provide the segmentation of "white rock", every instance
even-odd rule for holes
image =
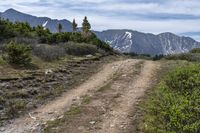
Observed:
[[[3,127],[1,127],[0,130],[2,132],[6,131],[7,130]]]
[[[93,125],[97,122],[94,121],[89,122],[89,123]]]
[[[89,58],[93,56],[94,55],[88,54],[90,55],[86,55],[87,58]]]

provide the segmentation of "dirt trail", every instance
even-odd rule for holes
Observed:
[[[151,86],[152,82],[152,78],[154,78],[155,70],[160,66],[154,62],[150,61],[145,61],[144,65],[141,70],[141,73],[136,77],[134,78],[132,83],[127,86],[120,98],[117,99],[118,104],[116,105],[118,106],[113,107],[111,111],[104,115],[105,116],[103,119],[102,123],[102,127],[100,130],[94,131],[97,133],[115,133],[130,132],[126,130],[128,130],[130,125],[131,125],[132,119],[130,116],[132,111],[134,110],[134,104],[136,104],[138,99],[139,98],[144,95],[145,91]],[[123,85],[123,84],[124,83],[120,84]]]
[[[133,119],[134,115],[133,113],[135,108],[134,108],[138,101],[144,94],[146,90],[152,86],[157,73],[156,73],[159,68],[159,64],[158,62],[138,60],[130,60],[134,62],[129,65],[124,65],[124,66],[114,79],[107,84],[104,84],[104,87],[100,88],[98,91],[90,93],[91,98],[90,102],[86,104],[82,104],[80,107],[81,111],[76,115],[72,118],[68,117],[65,118],[65,123],[62,125],[57,125],[53,127],[49,127],[47,131],[58,133],[129,133],[133,125]]]
[[[60,97],[53,101],[45,105],[20,118],[13,120],[10,124],[5,127],[3,127],[2,132],[5,133],[22,133],[33,132],[39,133],[41,130],[41,126],[47,122],[47,121],[56,119],[57,118],[61,117],[64,112],[69,109],[72,104],[80,102],[80,97],[88,93],[89,91],[94,90],[94,91],[101,87],[110,81],[115,73],[119,71],[123,71],[125,69],[130,68],[138,62],[140,61],[138,60],[129,59],[127,60],[119,61],[105,65],[101,71],[94,75],[88,80],[84,83],[77,87],[67,92]],[[138,86],[140,87],[145,87],[145,86],[149,80],[145,81],[147,79],[146,78],[150,78],[148,74],[144,74],[140,76],[143,76],[145,82],[144,86]],[[150,75],[152,70],[153,65],[148,65],[145,72],[148,73],[149,71]],[[132,86],[136,89],[137,86]],[[117,107],[116,110],[120,110]],[[124,101],[121,102],[122,104],[126,101],[122,102]],[[138,84],[140,81],[139,79]],[[129,94],[128,97],[130,97]],[[147,77],[145,78],[146,75]],[[107,130],[110,131],[112,130]]]

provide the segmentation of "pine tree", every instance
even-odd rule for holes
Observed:
[[[72,28],[73,28],[73,32],[76,32],[78,24],[77,26],[77,24],[75,20],[76,19],[73,19]]]
[[[82,29],[84,33],[88,33],[90,31],[91,27],[90,23],[88,21],[86,15],[85,17],[82,24]]]
[[[62,31],[62,27],[63,29],[62,24],[59,23],[58,28],[58,32],[61,33]]]

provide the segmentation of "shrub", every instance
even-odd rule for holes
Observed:
[[[195,62],[200,61],[200,53],[183,53],[181,54],[169,55],[165,57],[165,59],[172,60],[184,60],[191,61]]]
[[[200,108],[199,110],[200,104],[200,65],[193,65],[186,67],[177,69],[168,75],[166,79],[162,82],[159,85],[155,90],[149,99],[144,105],[143,109],[145,110],[143,124],[142,122],[144,132],[154,132],[177,133],[195,133],[200,132]]]
[[[195,48],[191,50],[190,53],[200,53],[200,48]]]
[[[18,44],[14,42],[9,42],[11,43],[6,44],[4,48],[5,55],[4,53],[3,59],[7,61],[7,62],[11,64],[22,65],[26,65],[30,64],[31,60],[31,50],[30,46],[22,44]]]
[[[164,56],[165,55],[160,54],[162,55],[156,55],[153,57],[153,61],[161,60]]]
[[[13,41],[19,44],[27,44],[34,45],[38,43],[37,39],[32,38],[28,37],[14,37],[16,38],[12,39]]]
[[[53,46],[45,44],[40,44],[42,45],[38,45],[34,46],[33,51],[34,55],[35,55],[42,59],[46,61],[51,61],[59,59],[62,57],[64,57],[66,55],[65,50],[64,48],[57,46]]]
[[[198,65],[191,65],[191,66],[180,68],[174,71],[170,74],[168,76],[166,80],[165,81],[167,86],[172,89],[175,90],[185,93],[189,93],[189,94],[193,92],[193,89],[200,89],[196,87],[200,87],[200,66]]]
[[[89,44],[82,43],[78,43],[68,42],[70,43],[66,43],[64,46],[65,49],[67,54],[72,55],[76,55],[78,56],[91,54],[93,55],[98,52],[98,50],[96,46]]]

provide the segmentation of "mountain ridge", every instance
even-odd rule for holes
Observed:
[[[158,33],[160,34],[145,33],[133,30],[127,29],[108,29],[110,30],[98,31],[93,31],[97,36],[97,37],[103,41],[107,42],[110,46],[119,51],[123,53],[133,53],[144,54],[157,55],[162,54],[166,55],[169,54],[173,54],[187,52],[192,49],[198,47],[200,47],[200,43],[189,37],[181,36],[176,35],[176,34],[170,32]],[[69,20],[65,19],[60,20],[56,19],[52,19],[47,17],[38,17],[34,16],[24,13],[18,11],[14,9],[11,8],[1,13],[0,12],[0,17],[5,19],[9,19],[9,21],[14,22],[18,21],[21,22],[28,22],[32,27],[36,26],[41,25],[45,28],[48,28],[52,33],[58,32],[58,23],[62,24],[64,33],[65,32],[71,32],[72,30],[72,24]]]
[[[50,31],[55,33],[56,31],[57,33],[57,27],[60,22],[63,26],[63,31],[66,31],[71,32],[72,30],[72,24],[69,20],[65,19],[57,20],[59,19],[52,19],[48,17],[38,17],[24,13],[18,11],[12,8],[9,9],[1,13],[0,16],[1,17],[5,19],[9,19],[9,21],[14,22],[18,22],[16,21],[23,22],[27,22],[33,27],[35,27],[39,25],[42,25],[46,28],[50,29]],[[44,25],[45,23],[45,26]]]
[[[105,30],[101,32],[96,32],[96,35],[102,40],[110,44],[113,48],[125,53],[130,53],[132,52],[140,54],[148,54],[152,55],[165,54],[163,55],[171,54],[187,52],[192,49],[198,47],[200,47],[200,43],[189,37],[179,36],[175,34],[169,32],[161,33],[156,35],[151,33],[144,33],[132,30],[119,30],[114,29],[110,30]]]

